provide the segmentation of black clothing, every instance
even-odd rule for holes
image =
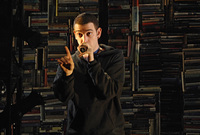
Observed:
[[[59,65],[57,71],[57,73],[53,85],[53,89],[56,97],[63,102],[68,103],[68,120],[67,131],[69,135],[75,134],[82,135],[124,135],[124,120],[121,108],[120,99],[122,88],[124,82],[124,78],[125,64],[124,57],[122,51],[105,45],[100,45],[100,47],[104,49],[99,54],[95,55],[95,60],[89,63],[82,58],[78,57],[79,53],[77,50],[72,56],[75,66],[73,74],[67,77]]]

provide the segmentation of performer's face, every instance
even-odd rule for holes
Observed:
[[[74,31],[75,37],[79,45],[84,44],[82,43],[86,43],[89,46],[94,50],[97,50],[99,46],[98,42],[98,38],[99,39],[101,35],[101,30],[102,32],[101,28],[99,28],[95,29],[95,27],[93,23],[88,23],[83,25],[77,24],[75,24],[74,27]]]

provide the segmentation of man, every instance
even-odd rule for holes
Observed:
[[[120,96],[122,91],[122,87],[124,82],[124,69],[125,71],[124,62],[125,64],[124,57],[121,50],[115,49],[106,45],[100,44],[99,46],[98,39],[100,38],[102,30],[99,26],[96,17],[90,14],[86,13],[82,13],[75,18],[74,23],[74,31],[75,37],[79,45],[76,52],[71,56],[69,49],[65,47],[67,55],[58,60],[59,65],[57,71],[54,81],[53,85],[53,89],[56,97],[65,103],[68,103],[68,114],[67,135],[124,135],[124,120],[121,108],[120,100]],[[86,51],[81,53],[82,44],[84,44]]]

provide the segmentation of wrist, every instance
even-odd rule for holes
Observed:
[[[94,61],[94,57],[93,53],[91,54],[89,54],[88,58],[88,62],[90,62]]]
[[[90,62],[88,62],[88,66],[90,67],[96,64],[96,62],[98,61],[94,60]]]

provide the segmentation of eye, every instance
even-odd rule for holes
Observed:
[[[92,32],[87,32],[87,36],[91,36],[92,34]]]
[[[80,38],[84,35],[82,33],[78,33],[78,35]]]

